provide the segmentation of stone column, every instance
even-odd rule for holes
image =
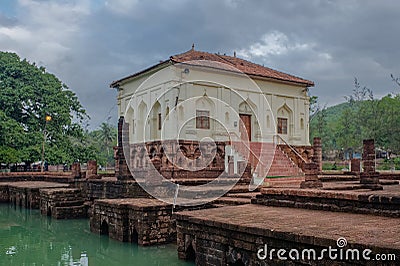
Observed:
[[[116,163],[118,163],[118,172],[116,172],[116,176],[118,180],[124,180],[131,179],[131,176],[128,165],[127,166],[127,161],[129,161],[129,158],[126,158],[124,152],[124,148],[122,147],[129,147],[129,124],[124,121],[124,117],[122,115],[119,119],[118,124],[118,143],[117,158]]]
[[[72,164],[71,167],[72,174],[71,174],[73,178],[81,178],[81,168],[80,163],[76,162]]]
[[[384,188],[379,184],[379,173],[375,171],[375,150],[374,141],[373,139],[369,139],[367,140],[363,140],[363,164],[364,170],[360,175],[360,182],[364,187],[379,190]]]
[[[113,149],[115,164],[115,176],[119,171],[119,148],[118,146],[114,146]]]
[[[101,177],[97,175],[97,161],[95,160],[90,160],[89,162],[88,160],[87,167],[86,178],[91,179],[96,179]]]
[[[317,165],[319,174],[320,173],[322,173],[322,145],[321,138],[319,137],[315,137],[313,140],[313,150],[314,148],[313,163],[314,161]]]
[[[304,164],[305,180],[300,184],[300,188],[319,188],[323,186],[322,182],[318,179],[318,172],[319,174],[318,165],[314,162],[310,162],[312,163],[306,163]]]
[[[358,176],[360,175],[361,170],[360,159],[351,159],[351,168],[350,170],[351,174]]]

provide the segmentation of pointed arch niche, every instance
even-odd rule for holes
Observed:
[[[127,123],[129,125],[128,130],[129,138],[130,142],[132,142],[134,138],[135,130],[135,126],[134,109],[132,107],[131,105],[126,113],[125,119],[125,123]]]
[[[203,137],[207,136],[212,137],[212,135],[214,131],[214,122],[212,118],[213,117],[215,116],[215,105],[213,101],[205,94],[203,96],[196,100],[195,106],[196,105],[195,116],[196,118],[195,125],[199,137]]]
[[[286,103],[278,109],[277,114],[277,133],[283,136],[284,137],[285,136],[289,137],[289,136],[293,135],[293,112]]]
[[[147,117],[147,105],[142,100],[138,107],[138,115],[137,127],[135,131],[137,136],[137,141],[142,142],[146,141],[145,140],[144,138],[145,136],[144,134],[146,130],[145,129]]]
[[[152,107],[150,115],[150,134],[151,140],[153,140],[160,139],[161,135],[162,118],[161,109],[161,105],[157,100]]]

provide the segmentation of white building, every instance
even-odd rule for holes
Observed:
[[[110,87],[118,89],[118,108],[119,116],[124,118],[129,127],[129,143],[149,143],[164,140],[178,139],[184,141],[198,141],[211,139],[217,142],[223,142],[239,140],[249,140],[251,144],[260,143],[274,143],[278,137],[281,142],[296,146],[309,146],[309,98],[307,94],[309,87],[314,86],[313,82],[259,65],[236,57],[197,51],[193,48],[187,52],[173,56],[168,59],[137,73],[113,82]]]

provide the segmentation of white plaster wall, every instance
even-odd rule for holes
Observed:
[[[227,131],[239,137],[239,105],[244,101],[253,107],[252,126],[252,141],[261,141],[270,142],[276,133],[277,111],[284,106],[292,113],[288,135],[281,135],[288,143],[296,145],[309,145],[308,131],[309,109],[309,99],[306,94],[305,87],[279,83],[274,81],[257,79],[252,80],[243,75],[195,67],[181,66],[169,66],[155,73],[151,73],[122,84],[118,96],[119,116],[125,116],[126,122],[130,123],[130,142],[138,142],[152,140],[150,130],[159,130],[151,128],[152,122],[151,118],[146,120],[142,125],[138,123],[144,117],[140,117],[138,108],[141,102],[147,104],[147,114],[152,117],[151,108],[157,100],[161,106],[161,115],[163,122],[163,128],[156,136],[165,139],[177,138],[197,140],[207,137],[220,141],[228,139]],[[210,111],[211,121],[211,130],[196,129],[196,109]],[[142,127],[144,134],[138,134],[138,126]],[[184,73],[184,68],[188,68],[190,73]],[[175,107],[177,95],[179,99]],[[167,117],[167,109],[170,109]],[[145,137],[139,139],[141,135]]]

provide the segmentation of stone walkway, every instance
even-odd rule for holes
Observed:
[[[392,185],[384,186],[383,190],[359,189],[349,189],[352,187],[356,187],[360,185],[360,182],[349,181],[347,182],[332,182],[324,183],[324,187],[321,189],[304,189],[284,187],[280,188],[265,188],[261,189],[262,194],[285,194],[293,196],[303,196],[310,195],[318,197],[337,198],[353,199],[357,199],[361,197],[367,198],[372,196],[390,198],[394,199],[398,198],[399,203],[400,201],[400,185]],[[347,190],[342,188],[348,188]]]
[[[231,206],[214,209],[208,209],[186,212],[180,212],[176,214],[178,220],[185,220],[195,224],[199,224],[241,232],[263,236],[283,239],[287,238],[293,241],[303,243],[308,243],[321,246],[334,245],[339,237],[345,237],[349,244],[362,245],[362,246],[395,250],[400,251],[400,220],[396,218],[384,217],[360,214],[327,212],[323,211],[263,206],[259,205],[247,204],[249,205]]]
[[[20,188],[27,188],[32,189],[39,188],[37,189],[46,188],[56,188],[69,187],[69,185],[67,184],[51,182],[39,181],[23,181],[19,182],[16,182],[0,183],[0,185],[4,185],[3,184],[7,185],[11,187]]]

